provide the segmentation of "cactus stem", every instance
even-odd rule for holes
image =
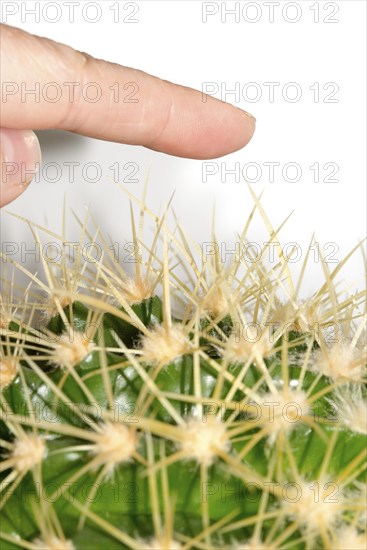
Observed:
[[[1,300],[0,427],[0,477],[3,508],[1,534],[7,548],[21,547],[25,550],[68,550],[94,548],[127,548],[134,550],[308,550],[313,549],[358,550],[365,547],[366,493],[365,485],[367,414],[364,364],[365,291],[342,294],[335,277],[359,245],[331,270],[322,258],[323,284],[307,301],[299,297],[307,263],[317,249],[312,238],[296,282],[291,279],[290,256],[284,253],[277,236],[283,224],[274,230],[253,191],[255,205],[229,261],[222,261],[220,246],[213,229],[207,257],[200,243],[193,243],[178,224],[171,231],[167,226],[167,208],[162,217],[155,216],[145,205],[145,190],[137,225],[131,208],[135,267],[131,275],[115,259],[121,243],[110,244],[97,227],[90,232],[82,221],[79,243],[70,255],[64,224],[60,237],[44,228],[42,237],[58,239],[61,256],[56,262],[42,255],[43,275],[32,274],[11,255],[6,261],[13,273],[5,284],[6,298]],[[250,239],[246,232],[257,209],[270,236],[256,259],[242,253]],[[146,213],[154,223],[152,246],[144,245],[143,218]],[[23,294],[14,282],[14,265],[30,282]],[[278,257],[270,269],[262,255],[274,244]],[[48,325],[37,325],[47,295]],[[36,245],[40,245],[40,225],[29,223]],[[102,240],[103,254],[95,260],[93,253]],[[22,505],[28,512],[19,519],[17,512]]]

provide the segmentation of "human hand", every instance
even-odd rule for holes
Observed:
[[[7,25],[0,25],[2,90],[0,120],[1,181],[0,196],[0,206],[4,206],[20,195],[31,181],[40,162],[40,148],[36,135],[30,129],[60,129],[104,140],[147,147],[153,150],[177,156],[198,159],[216,158],[244,147],[250,141],[255,129],[255,119],[246,112],[196,90],[165,81],[141,71],[91,57],[70,47]],[[133,103],[116,98],[116,85],[122,89],[128,82],[137,92]],[[82,91],[90,83],[97,83],[101,92],[98,102],[87,101]],[[34,89],[40,90],[40,95],[24,92]],[[51,102],[48,95],[57,100]]]

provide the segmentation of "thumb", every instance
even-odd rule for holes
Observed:
[[[18,130],[2,128],[0,131],[0,148],[1,170],[0,195],[0,208],[9,203],[19,196],[27,187],[38,170],[41,159],[41,154],[38,139],[34,132],[30,130]]]

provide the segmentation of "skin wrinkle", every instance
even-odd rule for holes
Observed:
[[[168,112],[167,113],[163,121],[162,127],[161,128],[158,132],[154,139],[149,141],[144,144],[149,147],[154,148],[155,144],[159,141],[166,131],[171,120],[171,117],[174,110],[174,101],[172,97],[172,94],[170,94],[170,102],[169,107],[166,112]]]
[[[76,82],[80,83],[80,86],[76,86],[73,90],[73,101],[68,101],[66,104],[66,110],[62,119],[59,124],[60,128],[77,133],[79,132],[83,132],[83,128],[93,113],[90,110],[87,117],[83,109],[79,108],[82,100],[82,92],[83,88],[86,83],[86,78],[88,74],[90,66],[93,66],[94,59],[86,53],[77,51],[75,57],[79,60],[77,73],[70,79],[70,82]],[[78,114],[82,113],[82,120],[78,121]]]

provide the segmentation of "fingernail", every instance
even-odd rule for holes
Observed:
[[[1,128],[0,133],[1,178],[1,190],[0,203],[2,207],[13,200],[23,192],[39,170],[41,159],[41,152],[39,142],[35,133],[30,130],[19,130],[7,129]]]
[[[250,113],[242,109],[238,108],[238,109],[242,115],[243,116],[252,120],[255,122],[256,122],[256,118]]]

